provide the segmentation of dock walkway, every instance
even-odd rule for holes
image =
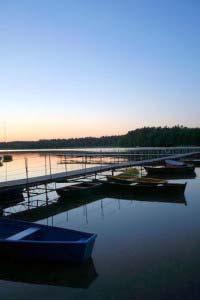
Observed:
[[[145,160],[137,161],[131,161],[127,162],[108,165],[104,165],[88,168],[81,169],[65,172],[56,173],[48,175],[40,176],[29,178],[15,180],[0,182],[0,192],[5,191],[10,191],[39,185],[46,184],[59,180],[79,178],[84,176],[93,175],[104,172],[109,171],[114,171],[118,169],[126,168],[130,167],[139,166],[150,165],[157,162],[161,162],[166,159],[178,159],[186,157],[193,155],[200,154],[200,152],[194,152],[190,153],[173,155],[157,158]]]

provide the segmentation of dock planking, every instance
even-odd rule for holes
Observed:
[[[5,191],[10,191],[18,189],[22,189],[25,188],[49,183],[54,182],[58,180],[79,178],[80,177],[87,176],[109,171],[114,171],[120,169],[137,166],[143,166],[149,164],[153,164],[157,162],[161,162],[167,159],[178,159],[186,157],[193,155],[200,154],[200,152],[191,152],[193,153],[179,154],[173,155],[157,158],[138,161],[131,161],[123,163],[117,163],[109,165],[104,165],[87,168],[81,169],[65,172],[55,173],[53,174],[34,177],[22,179],[0,182],[0,192]]]

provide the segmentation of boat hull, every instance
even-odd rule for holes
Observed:
[[[80,263],[85,261],[91,257],[92,252],[95,240],[94,238],[93,240],[86,244],[82,244],[78,245],[78,247],[76,243],[64,244],[66,243],[34,242],[21,241],[17,242],[9,242],[11,243],[0,241],[0,255],[9,259],[19,260],[26,261],[34,261],[61,262],[76,263]]]
[[[23,221],[10,220],[1,218],[0,223],[0,230],[3,230],[0,233],[0,258],[5,257],[11,259],[25,261],[59,262],[78,263],[84,262],[90,258],[92,253],[96,237],[96,234],[85,233],[78,231],[43,225],[41,225]],[[14,228],[11,227],[16,225],[16,233],[20,232],[29,228],[37,227],[38,231],[24,238],[15,240],[8,238],[14,232]],[[6,232],[6,228],[11,228],[10,233]],[[44,237],[46,233],[47,237]],[[51,235],[52,239],[50,240]]]
[[[195,166],[179,167],[147,167],[148,166],[144,167],[148,175],[181,175],[190,174],[194,173]]]
[[[110,182],[111,183],[105,183],[106,187],[111,190],[126,191],[124,192],[131,193],[136,195],[149,194],[153,194],[158,195],[156,194],[169,195],[183,195],[186,187],[186,183],[184,184],[169,183],[165,184],[158,185],[152,184],[154,185],[148,184],[139,184],[133,185]]]
[[[91,184],[91,186],[89,186],[81,188],[74,188],[74,186],[65,188],[60,188],[56,190],[57,194],[61,197],[67,197],[65,196],[74,197],[78,197],[90,194],[91,193],[100,191],[102,184],[98,182],[98,183]]]

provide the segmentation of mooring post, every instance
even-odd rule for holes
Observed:
[[[85,178],[86,176],[86,170],[87,158],[85,153],[85,170],[84,168],[85,172]]]
[[[66,158],[66,154],[65,157],[65,170],[67,176],[67,167]]]
[[[27,191],[28,201],[30,197],[29,185],[28,182],[29,184],[29,180],[28,167],[28,160],[25,156],[25,165],[26,177],[26,181]]]
[[[51,154],[49,152],[49,166],[50,176],[52,179],[52,173],[51,160]]]
[[[45,183],[45,191],[46,201],[46,205],[48,205],[48,199],[49,201],[48,194],[47,183],[46,185]]]
[[[47,162],[46,153],[45,156],[45,175],[47,175]]]

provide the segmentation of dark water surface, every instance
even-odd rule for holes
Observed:
[[[150,198],[129,200],[105,197],[81,206],[40,221],[40,223],[98,233],[92,260],[82,267],[69,267],[62,265],[38,265],[28,266],[2,262],[0,266],[0,293],[1,299],[60,299],[146,299],[200,299],[200,169],[196,169],[197,176],[195,179],[179,180],[188,183],[185,195],[185,201],[166,203],[161,199]]]

